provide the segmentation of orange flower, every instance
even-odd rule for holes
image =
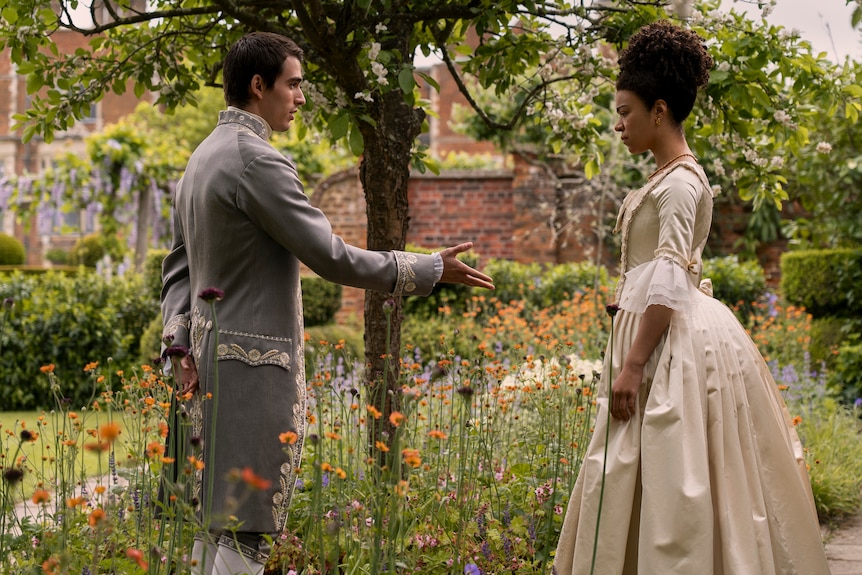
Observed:
[[[241,478],[250,487],[254,489],[264,491],[270,489],[272,482],[255,474],[253,470],[249,467],[245,467],[242,471]]]
[[[803,421],[802,420],[801,416],[794,416],[792,420],[792,425],[795,426],[796,426]]]
[[[144,553],[140,550],[132,548],[128,548],[126,552],[127,557],[135,561],[142,570],[148,570],[149,565],[144,559]]]
[[[119,424],[115,422],[110,422],[103,425],[99,427],[99,435],[101,439],[108,442],[112,442],[117,439],[121,432],[121,428]]]
[[[448,437],[446,433],[440,430],[436,429],[435,429],[428,432],[428,435],[433,438],[443,440],[447,439]]]
[[[161,420],[158,424],[160,437],[165,438],[167,437],[169,429],[169,427],[166,422],[162,421]]]
[[[279,438],[280,442],[286,444],[293,445],[297,442],[298,438],[297,432],[288,431],[283,433],[279,434]]]
[[[393,411],[389,417],[389,421],[394,427],[398,427],[404,419],[404,415],[397,411]]]
[[[101,485],[94,487],[94,492],[100,495],[106,492],[106,487],[102,485]]]
[[[347,475],[345,471],[341,468],[339,467],[335,469],[335,473],[338,477],[342,479],[346,479]]]
[[[59,562],[57,558],[51,557],[42,563],[42,568],[45,575],[54,575],[58,573]]]
[[[43,489],[36,489],[32,497],[33,504],[47,504],[50,500],[50,493]]]
[[[90,526],[94,528],[98,525],[106,518],[106,514],[102,508],[97,508],[92,511],[88,517],[88,522]]]
[[[337,441],[341,439],[341,436],[335,433],[331,432],[326,432],[325,435],[328,438],[334,441]]]
[[[149,458],[153,459],[160,456],[164,454],[165,450],[165,446],[160,442],[156,441],[152,441],[147,445],[146,449],[146,453]]]
[[[83,497],[77,496],[79,497],[69,498],[66,500],[67,508],[72,508],[84,505],[86,503],[86,499]]]
[[[86,372],[95,370],[98,366],[98,362],[91,362],[87,364],[86,364],[83,370],[84,371]]]
[[[383,442],[379,440],[375,442],[375,447],[378,449],[383,452],[387,452],[389,451],[389,447]]]
[[[374,417],[374,419],[379,419],[382,417],[382,413],[372,405],[368,405],[367,408],[368,413]]]
[[[84,445],[84,449],[93,452],[100,452],[107,451],[110,447],[109,443],[99,442],[91,443],[87,443]]]
[[[402,457],[405,463],[411,467],[416,468],[421,465],[421,458],[419,454],[419,450],[407,448],[402,450]]]
[[[333,471],[332,465],[327,462],[324,462],[321,466],[322,471],[326,472],[330,472]]]
[[[204,468],[204,462],[200,460],[193,456],[188,456],[188,460],[194,469],[199,470],[205,469]]]
[[[55,368],[54,364],[49,364],[40,367],[40,372],[43,373],[53,373],[53,372]]]

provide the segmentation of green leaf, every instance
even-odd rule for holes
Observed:
[[[364,140],[360,130],[354,125],[350,127],[348,139],[348,145],[351,152],[356,156],[361,156],[364,151]]]
[[[412,67],[404,67],[398,75],[398,80],[401,90],[406,94],[412,93],[414,88],[416,85]]]
[[[345,111],[341,111],[335,118],[330,120],[328,126],[334,140],[338,140],[344,137],[347,133],[350,123],[349,114]]]
[[[6,20],[9,24],[13,26],[17,23],[18,19],[18,14],[16,9],[7,6],[3,8],[2,12],[0,14],[4,20]]]

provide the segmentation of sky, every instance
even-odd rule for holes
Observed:
[[[777,5],[767,19],[771,23],[800,31],[803,38],[809,41],[816,50],[827,52],[828,57],[841,63],[847,55],[855,60],[862,60],[862,31],[852,29],[850,22],[854,4],[848,6],[845,0],[777,0]],[[759,18],[760,11],[752,0],[722,0],[722,8],[746,12]]]

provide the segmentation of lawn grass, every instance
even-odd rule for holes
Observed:
[[[72,453],[66,448],[60,463],[52,454],[56,453],[64,438],[74,432],[75,422],[68,420],[68,413],[37,411],[0,411],[0,432],[2,439],[0,454],[3,469],[25,456],[25,474],[22,482],[13,491],[16,502],[31,497],[35,489],[42,488],[52,491],[62,473],[61,464],[67,466],[67,480],[81,481],[87,477],[102,475],[109,472],[108,452],[77,449]],[[82,433],[86,433],[111,420],[120,423],[121,435],[128,432],[122,412],[110,413],[91,411],[86,413],[78,412],[75,418]],[[116,461],[124,461],[127,456],[124,442],[119,441],[114,444]],[[38,435],[33,441],[20,441],[21,432],[25,429]]]

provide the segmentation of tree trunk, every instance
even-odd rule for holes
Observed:
[[[404,102],[402,94],[397,91],[384,95],[373,107],[376,129],[366,124],[361,125],[366,149],[360,167],[360,180],[365,192],[367,209],[367,245],[370,250],[402,250],[405,246],[408,223],[408,201],[407,197],[412,145],[421,130],[424,112]],[[402,315],[402,303],[400,298],[392,298],[386,294],[368,291],[366,295],[364,307],[366,375],[370,401],[384,414],[379,420],[370,419],[368,443],[373,451],[377,440],[389,444],[394,429],[389,422],[388,414],[400,408],[399,358],[401,345],[400,330]]]
[[[142,270],[148,247],[150,223],[150,214],[152,210],[151,204],[153,200],[152,193],[150,185],[143,185],[139,191],[138,204],[138,214],[136,226],[136,241],[134,259],[135,270]]]

